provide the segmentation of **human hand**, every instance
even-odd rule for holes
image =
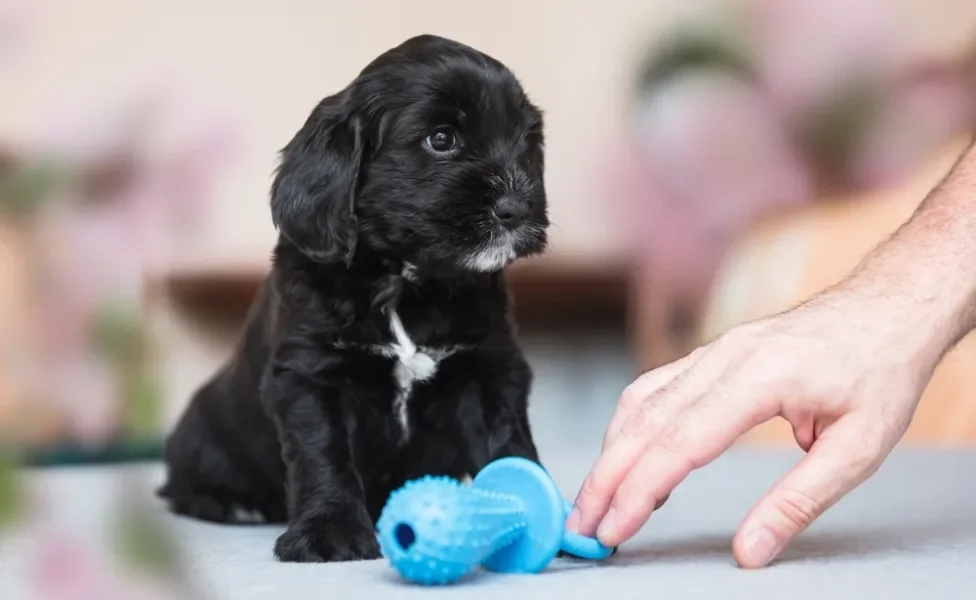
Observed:
[[[617,546],[634,535],[688,473],[713,461],[749,429],[778,415],[791,423],[796,441],[808,454],[755,505],[741,525],[733,543],[733,554],[742,567],[766,566],[797,535],[848,492],[872,475],[906,431],[921,395],[943,351],[932,344],[934,322],[921,322],[923,311],[909,309],[910,299],[865,293],[861,290],[833,290],[792,311],[734,328],[714,342],[673,363],[644,374],[625,389],[605,434],[602,452],[582,487],[566,527],[586,535],[596,534],[604,545]]]

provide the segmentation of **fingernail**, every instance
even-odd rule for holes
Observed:
[[[581,514],[579,508],[574,505],[567,520],[565,525],[567,529],[574,532],[578,532],[581,521]]]
[[[606,545],[611,546],[615,545],[615,544],[608,542],[608,538],[613,538],[616,533],[616,512],[614,508],[610,508],[599,526],[597,533],[597,538]]]
[[[750,559],[750,566],[765,566],[780,552],[780,543],[774,534],[767,527],[760,527],[746,536],[746,551]]]

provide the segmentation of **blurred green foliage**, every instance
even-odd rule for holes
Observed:
[[[174,574],[180,572],[179,550],[170,532],[165,526],[163,521],[142,502],[133,499],[125,503],[118,519],[113,522],[113,535],[115,551],[129,566],[150,574]]]
[[[137,307],[132,308],[119,303],[109,302],[95,315],[93,336],[94,350],[119,365],[133,364],[142,361],[145,343],[142,319]]]
[[[849,84],[836,92],[831,101],[815,108],[801,124],[800,135],[814,162],[831,178],[842,179],[856,149],[857,145],[882,103],[880,86],[874,83],[866,76],[857,83]]]
[[[137,439],[148,439],[159,435],[161,424],[162,385],[152,372],[149,360],[149,339],[138,307],[132,308],[123,305],[110,303],[97,315],[94,336],[96,349],[114,363],[123,382],[123,419],[127,434]]]
[[[29,215],[38,209],[40,205],[54,194],[58,188],[71,178],[70,170],[55,161],[37,161],[26,164],[12,167],[9,171],[0,173],[0,211],[17,216]]]
[[[162,392],[162,384],[150,373],[142,372],[130,377],[126,387],[123,409],[123,421],[129,435],[135,439],[153,439],[159,436],[162,427],[161,418]]]
[[[24,497],[20,474],[14,456],[8,452],[2,452],[0,456],[0,529],[7,527],[18,520],[24,508]]]

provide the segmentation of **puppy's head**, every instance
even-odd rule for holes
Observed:
[[[380,255],[392,256],[420,268],[444,266],[484,272],[498,270],[517,258],[541,252],[547,244],[547,202],[543,178],[544,144],[542,113],[530,102],[514,75],[501,63],[463,44],[430,35],[412,38],[377,58],[345,89],[319,103],[295,137],[284,147],[272,187],[271,202],[273,221],[283,236],[316,262],[349,264],[364,245]]]

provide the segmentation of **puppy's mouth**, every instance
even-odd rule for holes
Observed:
[[[544,250],[547,244],[547,235],[544,227],[528,224],[524,224],[514,229],[502,228],[493,228],[483,243],[462,258],[460,262],[462,267],[468,270],[485,273],[501,270],[517,259],[540,253]]]

